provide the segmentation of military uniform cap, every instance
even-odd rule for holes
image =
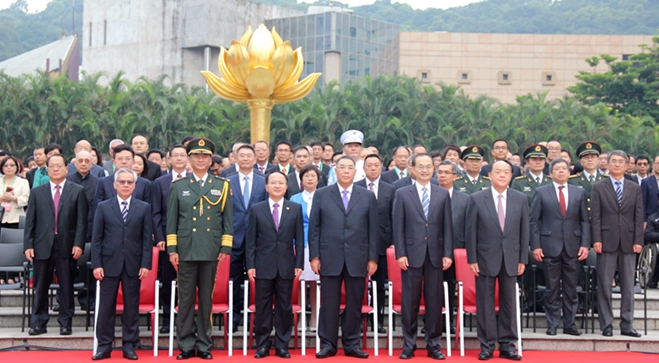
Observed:
[[[582,143],[577,147],[576,152],[576,153],[579,159],[580,158],[585,155],[591,154],[600,155],[602,150],[600,145],[597,143],[593,141],[587,141]]]
[[[357,143],[362,144],[363,142],[364,136],[362,132],[358,130],[349,130],[345,132],[341,136],[340,140],[343,145],[345,145],[351,143]]]
[[[202,154],[213,155],[215,152],[215,145],[210,139],[206,138],[195,138],[189,142],[186,148],[187,155],[194,154]]]
[[[460,157],[463,160],[470,159],[483,159],[485,152],[483,148],[479,146],[475,145],[470,145],[472,146],[469,146],[461,152]]]
[[[525,159],[527,159],[531,157],[539,157],[546,158],[548,153],[548,149],[544,146],[539,144],[533,144],[525,149],[523,153],[524,160]]]

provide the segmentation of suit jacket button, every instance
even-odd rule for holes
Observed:
[[[427,227],[430,225],[426,224],[426,228]]]
[[[193,206],[193,210],[196,210],[196,206]]]
[[[210,221],[212,219],[209,217],[207,217],[207,220]]]
[[[195,232],[196,232],[196,228],[193,228],[192,231]]]
[[[210,232],[210,228],[207,228],[207,232]]]
[[[193,221],[196,221],[196,217],[193,217]]]
[[[427,241],[429,239],[426,237],[423,239]]]
[[[207,209],[210,210],[212,208],[209,206],[207,206]]]

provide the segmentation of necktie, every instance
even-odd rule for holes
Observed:
[[[374,184],[375,183],[371,182],[368,184],[369,188],[370,191],[374,191]]]
[[[405,173],[404,171],[400,171],[399,178],[399,179],[403,179],[405,177]]]
[[[56,191],[53,200],[54,204],[55,224],[54,229],[56,235],[58,232],[58,209],[61,195],[60,191],[61,187],[60,185],[55,185]]]
[[[538,177],[536,177],[536,183],[539,184],[540,184],[540,178]]]
[[[344,209],[346,210],[347,213],[349,201],[348,196],[348,192],[349,191],[345,190],[341,193],[343,194],[342,199],[344,205]]]
[[[181,177],[183,176],[179,173],[178,175],[177,173],[177,179],[183,178]]]
[[[563,192],[564,186],[560,186],[558,187],[559,191],[559,202],[561,209],[562,215],[565,216],[566,214],[566,204],[565,197]]]
[[[264,168],[263,166],[259,166],[258,168],[260,173],[263,174],[264,172]]]
[[[282,173],[286,174],[287,172],[287,168],[285,167],[281,169]]]
[[[497,212],[500,225],[502,231],[504,231],[505,223],[505,218],[503,206],[503,196],[499,194],[498,199]]]
[[[422,205],[425,217],[428,219],[429,207],[429,197],[428,192],[426,187],[423,187],[422,190]]]
[[[127,215],[128,211],[127,207],[128,203],[126,201],[122,201],[122,209],[121,213],[122,213],[123,222],[126,223],[127,219]]]
[[[244,204],[246,208],[249,206],[250,194],[250,188],[249,177],[245,177],[244,180],[245,180],[243,192],[243,196]]]
[[[278,231],[279,225],[279,213],[278,209],[279,205],[278,203],[274,203],[273,207],[273,211],[272,214],[276,230]]]
[[[615,190],[617,198],[617,200],[620,207],[622,204],[622,191],[621,184],[620,180],[615,182],[616,186]]]
[[[592,185],[594,182],[594,175],[591,174],[589,177],[589,181]]]

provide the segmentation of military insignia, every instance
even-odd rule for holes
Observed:
[[[541,147],[542,146],[538,145],[535,147],[535,151],[539,151],[537,152],[541,151]]]
[[[523,190],[525,192],[530,192],[532,191],[531,187],[524,187]]]
[[[182,196],[185,197],[192,195],[190,193],[190,192],[191,191],[182,191]]]
[[[461,192],[466,192],[466,188],[464,187],[460,187],[459,190]]]
[[[286,210],[290,210],[290,207],[286,207]]]
[[[475,145],[472,149],[472,152],[478,152],[478,149]]]
[[[202,139],[200,139],[198,143],[199,146],[205,146],[205,141]]]
[[[592,144],[591,143],[587,143],[586,145],[586,149],[592,149]]]
[[[221,191],[216,189],[211,189],[210,191],[211,195],[215,196],[219,196],[221,195]]]
[[[233,190],[231,189],[229,189],[230,194],[233,195]]]

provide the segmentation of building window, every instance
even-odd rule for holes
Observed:
[[[421,77],[423,79],[427,79],[428,77],[428,73],[426,72],[422,72]]]
[[[629,54],[623,54],[622,56],[622,60],[625,61],[629,61],[631,57],[631,55]]]
[[[458,71],[457,76],[457,82],[460,84],[471,84],[472,80],[471,71]]]
[[[541,77],[543,87],[544,86],[554,86],[556,83],[556,73],[554,72],[542,72]]]
[[[431,77],[430,70],[428,69],[421,69],[417,71],[417,78],[423,83],[430,83],[430,75]]]
[[[498,74],[498,83],[501,85],[508,85],[512,84],[512,72],[510,71],[499,71]]]

